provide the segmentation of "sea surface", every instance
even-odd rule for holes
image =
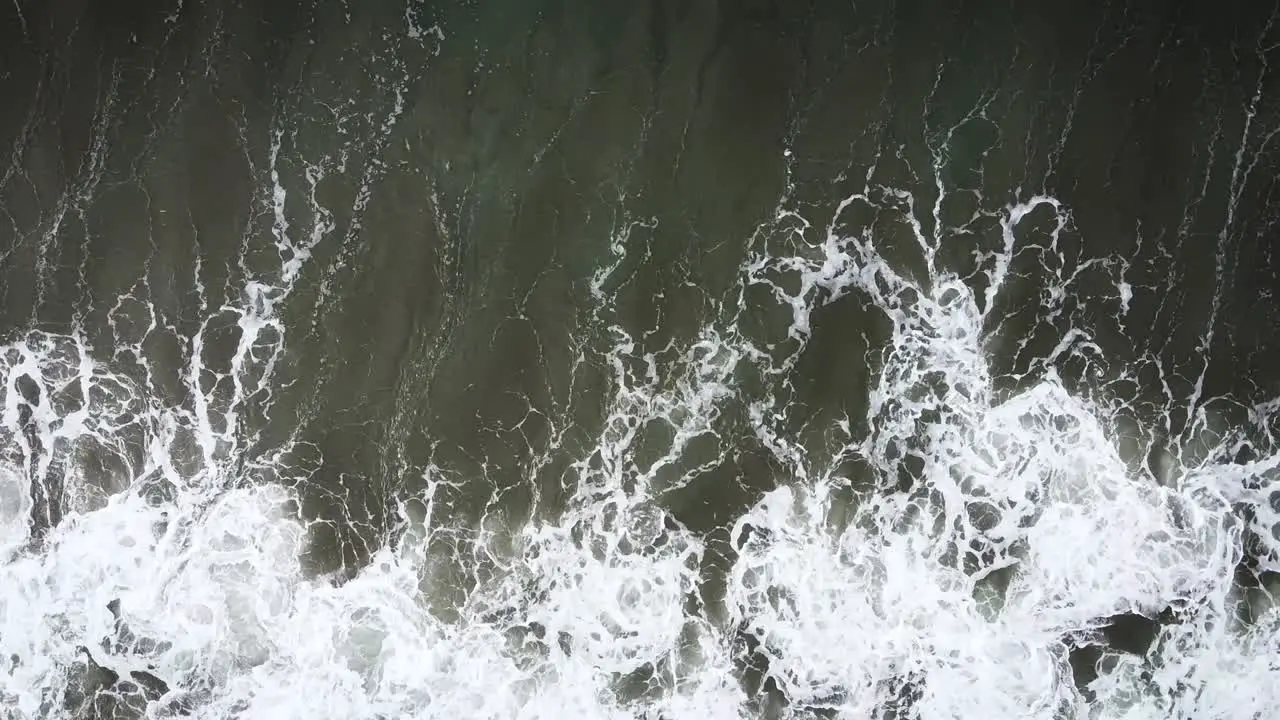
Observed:
[[[1280,5],[1267,1],[477,0],[0,0],[0,720],[568,720],[829,720],[1266,720],[1280,704]]]

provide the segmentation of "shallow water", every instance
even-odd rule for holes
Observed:
[[[1280,699],[1280,472],[1274,182],[1280,6],[1085,3],[1033,9],[978,3],[199,3],[98,4],[17,0],[0,8],[0,491],[0,718],[186,717],[207,718],[1264,718]]]

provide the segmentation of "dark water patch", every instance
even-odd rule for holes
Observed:
[[[880,365],[879,349],[891,334],[890,322],[880,311],[871,307],[855,294],[819,308],[809,317],[812,333],[794,371],[796,395],[789,404],[788,430],[798,434],[817,457],[829,456],[836,442],[843,444],[847,440],[830,437],[831,429],[848,422],[850,436],[861,437],[870,429],[866,426],[867,409],[865,389],[871,385]]]
[[[393,490],[380,485],[381,479],[343,471],[326,461],[303,483],[296,486],[302,498],[299,509],[301,518],[307,523],[307,548],[300,559],[305,573],[310,576],[329,576],[339,583],[348,580],[366,564],[369,558],[386,541],[390,527],[388,498],[395,496]],[[341,451],[368,441],[354,433],[339,442],[335,439],[328,444],[330,453],[339,457],[351,457]]]
[[[1068,661],[1076,688],[1088,702],[1095,701],[1095,694],[1088,686],[1102,674],[1114,669],[1119,654],[1128,654],[1147,659],[1163,628],[1183,621],[1183,612],[1172,607],[1168,607],[1153,615],[1131,612],[1114,615],[1100,620],[1098,630],[1083,635],[1071,643],[1068,653]]]

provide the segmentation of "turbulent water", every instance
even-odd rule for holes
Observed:
[[[99,2],[11,0],[0,16],[0,718],[479,719],[993,718],[1262,719],[1280,708],[1280,261],[1277,256],[1280,8],[1261,3],[729,2]]]

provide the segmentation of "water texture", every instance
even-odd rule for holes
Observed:
[[[1253,2],[469,2],[8,0],[0,4],[0,719],[392,720],[397,718],[727,720],[745,718],[1259,720],[1280,707],[1280,184],[1279,5]]]

